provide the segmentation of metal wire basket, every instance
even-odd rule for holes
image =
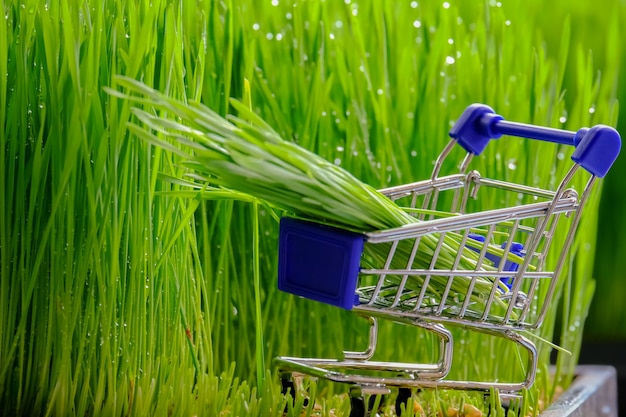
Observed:
[[[533,342],[519,332],[540,327],[554,295],[558,277],[568,254],[586,200],[597,178],[606,174],[619,153],[621,141],[615,129],[600,125],[572,132],[505,121],[488,106],[476,104],[468,107],[450,132],[451,139],[438,158],[430,179],[385,189],[380,191],[417,218],[415,224],[361,234],[292,218],[282,218],[280,228],[278,286],[283,291],[353,311],[370,321],[369,346],[362,352],[345,352],[342,359],[279,357],[274,361],[281,373],[285,390],[293,387],[288,376],[295,372],[353,385],[353,416],[366,415],[367,407],[358,406],[361,394],[388,392],[388,386],[405,389],[433,387],[488,391],[495,387],[502,395],[516,395],[533,384],[537,366],[537,350]],[[469,168],[473,156],[481,153],[490,141],[502,135],[518,136],[574,146],[571,168],[554,191],[484,177]],[[453,357],[453,339],[448,324],[506,338],[528,351],[526,374],[521,382],[447,380]],[[377,322],[380,318],[428,329],[439,338],[440,354],[437,362],[424,364],[373,361],[377,340]],[[440,177],[441,167],[457,145],[466,151],[460,165],[460,173]],[[572,178],[581,167],[589,173],[589,179],[580,193],[572,188]],[[474,200],[481,200],[481,210],[474,209]],[[406,391],[397,398],[406,400]],[[557,260],[548,265],[547,257]]]

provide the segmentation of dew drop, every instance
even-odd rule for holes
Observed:
[[[259,23],[254,23],[252,26],[253,30],[257,31],[261,28],[260,27]]]
[[[455,58],[451,56],[447,56],[445,60],[446,64],[449,65],[454,64],[455,62]]]
[[[420,28],[421,26],[421,22],[420,20],[416,20],[413,22],[413,26],[416,28]]]
[[[450,7],[450,3],[446,1],[446,2],[443,3],[443,8],[445,9],[449,9]]]
[[[413,1],[410,3],[410,7],[415,9],[416,8],[418,7],[418,3],[417,1]]]

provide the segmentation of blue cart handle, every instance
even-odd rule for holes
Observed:
[[[497,139],[504,135],[516,136],[574,146],[572,160],[597,177],[604,177],[618,156],[621,146],[621,139],[619,133],[611,127],[603,125],[597,125],[591,128],[582,128],[575,132],[507,121],[497,114],[489,106],[481,104],[471,104],[462,114],[451,130],[449,134],[462,147],[468,152],[478,155],[483,151],[491,139]]]

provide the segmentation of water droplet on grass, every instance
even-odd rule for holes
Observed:
[[[443,8],[445,9],[449,9],[450,7],[450,3],[446,1],[446,2],[443,3]]]
[[[271,0],[272,7],[273,6],[275,7],[279,5],[279,0]]]
[[[257,31],[261,28],[260,27],[259,23],[254,23],[252,26],[253,30]]]
[[[421,22],[420,20],[416,20],[413,22],[413,26],[416,28],[420,28],[421,26]]]
[[[410,7],[415,9],[416,8],[418,7],[418,3],[417,1],[413,1],[410,3]]]
[[[447,56],[445,60],[445,63],[448,65],[454,64],[455,62],[455,58],[451,56]]]

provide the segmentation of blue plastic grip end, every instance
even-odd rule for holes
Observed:
[[[363,235],[315,223],[285,217],[280,220],[278,272],[278,288],[282,291],[349,310],[359,301],[355,297],[361,257],[365,240]]]
[[[609,170],[619,154],[621,147],[621,139],[619,133],[611,127],[603,125],[597,125],[591,128],[579,131],[582,134],[577,134],[575,141],[576,148],[572,155],[572,160],[580,165],[590,173],[598,177],[604,177]]]
[[[472,104],[465,109],[450,131],[449,136],[457,141],[460,146],[467,151],[476,155],[480,155],[488,144],[491,139],[499,138],[501,135],[497,134],[491,127],[496,121],[503,120],[502,116],[497,115],[491,107],[483,104]]]

